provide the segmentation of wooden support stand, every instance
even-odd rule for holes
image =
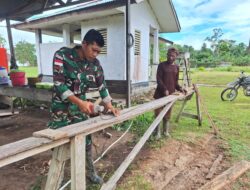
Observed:
[[[65,163],[69,158],[69,144],[54,148],[52,156],[52,158],[46,183],[45,190],[57,190],[59,189],[63,179],[64,173],[64,169]]]
[[[176,122],[178,122],[181,116],[190,118],[198,120],[198,125],[201,126],[202,124],[202,118],[200,106],[200,98],[198,90],[196,86],[197,85],[192,85],[194,86],[194,90],[196,97],[196,103],[197,111],[197,115],[185,112],[184,113],[184,109],[187,103],[187,101],[191,99],[193,95],[192,93],[189,97],[188,95],[183,102],[183,103],[179,112],[176,119]]]
[[[0,109],[0,117],[10,116],[15,114],[19,114],[19,112],[14,110],[13,101],[11,97],[0,95],[0,103],[3,103],[9,106],[9,108],[7,109]]]
[[[71,190],[85,190],[86,185],[85,172],[85,135],[81,134],[79,134],[71,139],[70,143],[61,146],[54,149],[53,152],[52,159],[49,171],[45,188],[45,190],[58,190],[63,180],[64,174],[64,170],[65,162],[70,159],[71,161]]]
[[[70,146],[71,158],[71,190],[85,190],[86,186],[85,167],[85,152],[86,148],[85,143],[86,138],[85,137],[83,134],[80,134],[72,138]]]

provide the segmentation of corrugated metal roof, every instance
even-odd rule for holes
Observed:
[[[93,1],[91,0],[41,0],[1,0],[0,3],[0,20],[3,19],[9,19],[19,21],[23,21],[28,18],[36,14],[40,14],[44,11],[49,10],[70,6],[82,3],[89,1]]]
[[[47,11],[41,14],[35,15],[26,20],[28,21],[32,21],[48,17],[59,15],[66,13],[83,9],[91,7],[94,7],[100,5],[108,4],[120,0],[93,0],[91,1],[67,7],[59,8],[55,10],[53,10]]]

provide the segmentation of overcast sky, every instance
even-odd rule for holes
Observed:
[[[181,27],[181,32],[177,33],[165,34],[164,37],[178,44],[187,45],[192,45],[195,49],[199,49],[207,36],[211,36],[213,34],[212,30],[215,28],[221,28],[224,34],[222,37],[224,39],[229,39],[236,40],[236,43],[243,42],[248,45],[250,37],[250,0],[183,0],[172,0],[174,4]],[[33,33],[24,32],[15,30],[12,30],[13,36],[14,44],[21,40],[25,40],[32,43],[35,43],[35,37]],[[5,26],[5,22],[0,22],[0,34],[7,39],[7,34]],[[47,37],[42,39],[46,42],[53,40],[53,39]]]
[[[181,32],[179,33],[166,34],[164,36],[178,44],[182,44],[192,45],[195,49],[199,49],[207,36],[211,36],[214,28],[221,28],[224,34],[221,39],[230,39],[234,40],[238,43],[242,42],[248,45],[250,37],[250,0],[172,0],[174,4],[181,27]]]

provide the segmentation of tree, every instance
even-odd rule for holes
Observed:
[[[25,41],[19,41],[16,45],[15,49],[16,59],[22,64],[29,62],[30,65],[32,66],[36,66],[37,64],[37,62],[35,52],[35,45]]]
[[[1,45],[5,46],[6,44],[6,39],[5,41],[4,37],[2,37],[1,33],[0,35],[0,45]]]
[[[213,33],[214,33],[212,36],[208,37],[206,37],[205,41],[209,41],[211,43],[211,47],[213,50],[216,56],[217,54],[217,46],[219,41],[223,34],[222,29],[218,28],[214,28],[216,29],[213,29]]]
[[[159,46],[159,51],[160,57],[159,55],[160,62],[162,62],[166,60],[167,58],[167,45],[164,43],[160,43]]]

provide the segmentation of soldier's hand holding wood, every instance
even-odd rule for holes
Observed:
[[[81,112],[85,113],[89,115],[89,114],[93,114],[93,110],[94,104],[92,102],[84,101],[80,101],[78,104],[78,106]]]
[[[106,108],[111,111],[114,116],[119,116],[120,114],[120,110],[116,108],[113,107],[111,103],[112,102],[110,102],[106,104]]]

